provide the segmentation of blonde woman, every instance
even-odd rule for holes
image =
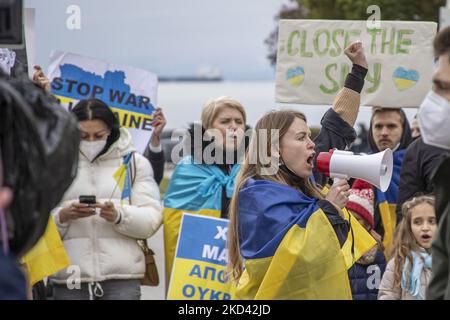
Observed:
[[[244,131],[246,127],[246,113],[244,107],[238,101],[228,97],[220,97],[206,103],[202,110],[201,123],[193,125],[190,130],[190,154],[182,159],[178,164],[173,174],[164,199],[164,234],[165,244],[167,281],[169,278],[172,267],[182,214],[186,212],[217,217],[227,218],[228,206],[233,190],[235,178],[240,167],[239,158],[244,155],[245,146]]]

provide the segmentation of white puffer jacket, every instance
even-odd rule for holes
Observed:
[[[150,163],[141,155],[135,152],[135,178],[131,194],[131,204],[120,205],[121,191],[116,185],[113,175],[122,164],[124,156],[135,150],[132,144],[131,134],[125,129],[120,129],[120,138],[109,149],[106,153],[92,163],[80,152],[77,177],[65,194],[59,206],[52,211],[57,226],[67,252],[73,265],[78,267],[62,270],[51,277],[51,281],[61,284],[65,284],[67,278],[75,279],[77,270],[81,270],[81,282],[94,282],[112,279],[136,279],[143,278],[145,269],[144,256],[135,239],[146,239],[153,235],[159,228],[162,222],[162,207],[160,201],[159,189],[153,178],[153,173]],[[64,224],[60,224],[59,211],[64,207],[68,207],[73,202],[78,202],[79,195],[95,195],[97,202],[103,203],[111,199],[122,218],[119,224],[110,223],[97,215],[70,221]]]

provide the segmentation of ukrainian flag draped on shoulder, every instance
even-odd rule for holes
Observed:
[[[352,299],[351,290],[348,277],[346,260],[334,230],[325,214],[317,204],[317,199],[308,197],[299,191],[288,186],[265,180],[259,180],[249,179],[245,185],[240,191],[238,203],[239,209],[239,233],[241,254],[245,260],[245,270],[236,288],[234,299]]]
[[[400,179],[400,173],[401,167],[406,150],[402,149],[394,152],[394,165],[392,179],[389,187],[387,191],[383,193],[380,189],[375,189],[376,198],[375,196],[376,206],[378,207],[384,230],[383,242],[386,258],[389,258],[387,254],[389,253],[393,242],[393,237],[396,226],[396,206],[398,195],[398,190]]]
[[[164,210],[163,214],[166,267],[166,279],[169,279],[172,268],[182,215],[184,212],[215,217],[220,217],[221,213],[223,187],[226,188],[227,197],[231,198],[233,191],[235,178],[240,168],[238,164],[233,166],[229,175],[224,174],[222,170],[216,165],[195,164],[191,155],[181,160],[177,166],[172,176],[166,193],[164,199]]]

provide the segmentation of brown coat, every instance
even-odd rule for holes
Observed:
[[[414,296],[410,295],[409,292],[399,287],[394,288],[393,284],[394,282],[394,272],[395,266],[394,259],[391,259],[388,263],[380,285],[378,295],[378,300],[417,300]],[[425,296],[426,288],[430,280],[431,276],[431,270],[427,268],[424,268],[421,275],[421,291],[423,296]]]

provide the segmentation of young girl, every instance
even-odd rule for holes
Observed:
[[[397,233],[394,242],[394,248],[393,257],[388,264],[380,285],[378,297],[379,300],[423,300],[426,288],[431,278],[431,255],[430,251],[433,237],[437,228],[436,217],[434,207],[435,199],[431,196],[419,196],[403,204],[402,209],[403,218],[398,227]]]

